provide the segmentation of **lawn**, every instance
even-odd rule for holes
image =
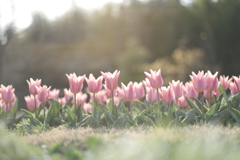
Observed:
[[[166,128],[158,128],[146,127],[126,129],[116,130],[118,129],[108,129],[100,128],[96,129],[88,128],[66,129],[57,128],[49,131],[41,132],[37,131],[31,134],[25,133],[23,134],[17,130],[7,132],[3,129],[1,129],[0,153],[2,160],[17,159],[21,160],[34,159],[65,159],[108,160],[156,160],[160,159],[169,160],[177,160],[181,159],[188,160],[201,160],[212,159],[221,160],[225,159],[229,160],[233,159],[234,160],[240,157],[240,127],[218,127],[203,125],[205,126],[193,126]]]

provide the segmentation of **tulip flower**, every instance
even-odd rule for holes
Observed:
[[[181,84],[179,80],[178,81],[174,81],[173,79],[172,83],[169,83],[169,84],[173,90],[175,94],[175,98],[177,99],[183,95],[182,81]]]
[[[54,90],[50,90],[49,93],[49,98],[58,99],[60,91],[59,89],[52,89]]]
[[[205,79],[206,83],[206,90],[211,91],[213,91],[217,89],[218,87],[218,80],[217,75],[218,77],[218,72],[216,72],[213,76],[212,73],[209,71],[207,71]]]
[[[113,91],[113,92],[106,87],[106,85],[104,85],[106,96],[109,97],[116,96],[117,94],[118,86],[117,89]]]
[[[70,89],[72,93],[76,94],[80,92],[81,91],[83,87],[83,83],[85,78],[85,75],[77,77],[75,73],[68,75],[66,74],[67,77],[70,85]]]
[[[133,85],[136,96],[137,99],[140,99],[144,97],[145,95],[143,84],[142,82],[138,83],[136,82],[135,81]]]
[[[124,102],[128,101],[127,100],[125,96],[125,93],[123,89],[119,87],[117,89],[117,94],[120,99]]]
[[[232,82],[230,82],[230,84],[229,88],[231,92],[232,95],[236,94],[237,92],[238,94],[238,89],[236,83]]]
[[[1,94],[1,98],[4,102],[9,103],[13,103],[15,100],[16,99],[15,95],[14,91],[15,93],[15,89],[12,88],[12,85],[8,85],[6,88],[4,85],[1,85],[1,89],[0,90]]]
[[[150,73],[146,72],[144,72],[145,76],[149,79],[150,82],[152,87],[155,88],[160,88],[163,84],[164,83],[161,75],[161,69],[160,69],[157,71],[150,70]]]
[[[28,87],[29,85],[29,90],[30,94],[35,95],[39,94],[38,93],[38,91],[37,87],[40,87],[41,83],[41,78],[40,80],[38,79],[37,79],[34,81],[31,77],[29,82],[27,79]]]
[[[156,89],[151,87],[147,88],[146,89],[146,94],[147,92],[146,96],[146,100],[149,102],[157,102],[158,100],[158,93]]]
[[[116,70],[112,75],[110,72],[104,73],[105,72],[101,72],[101,73],[105,80],[106,88],[112,91],[112,100],[113,112],[116,112],[116,108],[114,104],[114,90],[116,90],[118,86],[118,80],[120,73],[121,72]]]
[[[194,87],[196,91],[201,92],[202,92],[206,89],[207,85],[206,80],[205,81],[206,74],[205,76],[203,71],[200,72],[200,70],[197,75],[196,75],[193,71],[191,76],[190,74],[190,77],[192,81]]]
[[[107,73],[101,72],[101,73],[105,80],[106,87],[110,90],[112,91],[116,89],[117,89],[118,84],[118,80],[120,73],[121,72],[116,70],[112,75],[110,72],[105,72]]]
[[[46,85],[43,86],[41,87],[42,86],[38,87],[38,95],[37,96],[39,101],[42,102],[47,102],[48,101],[49,93],[51,87],[51,85],[48,89]]]
[[[135,99],[136,97],[136,93],[134,92],[133,83],[131,82],[130,81],[126,87],[122,82],[122,88],[124,92],[125,96],[125,98],[128,100],[126,101],[131,101]]]
[[[83,84],[85,77],[85,75],[77,77],[75,73],[68,75],[66,74],[67,77],[70,85],[70,89],[71,91],[74,95],[74,111],[76,114],[76,106],[77,108],[76,99],[76,94],[80,92],[81,92],[82,88],[83,88]]]
[[[49,92],[51,87],[51,85],[48,89],[46,85],[43,86],[41,87],[42,86],[38,87],[38,93],[37,97],[40,102],[42,102],[42,107],[44,111],[44,121],[45,119],[45,104],[48,100]]]
[[[127,101],[131,101],[130,104],[130,113],[132,117],[132,102],[136,97],[136,95],[134,91],[133,85],[132,81],[131,83],[130,81],[126,87],[122,82],[122,86],[125,96],[125,97]]]
[[[86,114],[88,112],[92,112],[93,107],[92,106],[90,103],[85,103],[83,107],[83,110]]]
[[[188,102],[187,102],[185,97],[183,96],[182,96],[178,98],[178,106],[181,107],[187,107],[188,106]]]
[[[175,97],[173,89],[169,86],[167,88],[165,87],[161,87],[162,92],[160,93],[163,101],[165,103],[170,103],[175,100]]]
[[[240,75],[239,77],[233,76],[233,79],[235,84],[237,88],[238,93],[240,93]]]
[[[225,75],[222,76],[220,76],[220,78],[219,82],[222,86],[224,90],[227,90],[229,88],[230,84],[230,83],[232,80],[232,78],[229,79],[228,75],[226,78]]]
[[[95,94],[96,98],[96,100],[98,103],[102,103],[106,102],[107,99],[106,92],[105,90],[103,90],[99,91],[99,92]],[[91,94],[91,101],[95,100],[94,99],[93,95],[94,96],[95,95]]]
[[[66,101],[67,101],[75,95],[70,91],[70,90],[65,88],[64,91],[64,97]]]
[[[88,85],[88,89],[90,91],[88,92],[95,93],[99,92],[102,88],[102,81],[103,77],[102,76],[98,77],[97,81],[94,76],[92,75],[94,74],[90,74],[89,76],[89,80],[88,78],[85,78],[86,81]]]
[[[148,78],[145,78],[145,80],[143,80],[143,83],[146,89],[148,86],[148,88],[152,87],[150,82]]]
[[[79,105],[83,106],[86,102],[87,98],[87,94],[80,92],[76,94],[76,105],[79,106]]]
[[[192,99],[192,97],[198,98],[196,97],[198,97],[198,93],[193,86],[192,82],[189,82],[185,83],[185,86],[183,86],[184,95],[189,98]]]
[[[25,96],[24,98],[26,103],[27,109],[31,111],[35,111],[36,110],[35,103],[35,99],[33,95],[29,95],[31,96]],[[38,99],[36,101],[36,106],[39,106],[40,103]]]

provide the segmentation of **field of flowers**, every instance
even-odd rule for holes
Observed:
[[[232,76],[232,78],[221,76],[218,80],[218,71],[214,75],[208,70],[204,75],[204,71],[200,71],[196,75],[193,71],[191,76],[190,74],[191,81],[184,83],[172,80],[167,87],[163,86],[164,83],[160,69],[157,71],[144,72],[146,79],[141,82],[130,82],[126,85],[122,83],[120,88],[118,85],[118,79],[120,75],[120,70],[113,73],[107,72],[101,72],[102,75],[96,79],[91,73],[88,78],[84,75],[79,77],[74,73],[66,76],[69,82],[70,89],[64,89],[64,97],[59,98],[59,90],[55,89],[51,90],[51,88],[41,84],[41,79],[33,80],[32,78],[28,81],[30,96],[25,97],[27,110],[18,107],[17,99],[14,93],[14,88],[10,85],[7,86],[1,85],[0,92],[0,119],[4,121],[9,128],[17,128],[26,131],[36,128],[44,130],[57,127],[62,128],[90,127],[97,128],[101,127],[110,128],[128,128],[140,126],[149,126],[158,127],[195,125],[197,124],[201,125],[209,123],[215,125],[231,126],[236,125],[240,125],[240,101],[239,97],[240,89],[240,77]],[[84,80],[88,87],[88,93],[82,93]]]
[[[60,98],[58,89],[52,89],[42,84],[40,79],[28,81],[30,95],[25,97],[27,110],[19,107],[17,98],[11,85],[5,86],[1,84],[0,93],[0,115],[1,129],[0,154],[3,159],[92,159],[161,159],[161,158],[170,160],[179,159],[235,159],[240,156],[238,151],[240,142],[239,134],[240,118],[240,77],[232,76],[231,78],[223,76],[218,77],[218,72],[214,73],[201,71],[190,75],[191,81],[185,83],[173,80],[165,87],[160,69],[156,71],[144,72],[146,79],[141,82],[130,82],[126,85],[122,83],[120,88],[118,84],[118,79],[121,71],[109,72],[101,72],[102,76],[95,78],[91,73],[88,78],[84,75],[78,77],[75,73],[66,75],[70,85],[69,89],[64,89],[64,97]],[[88,93],[82,93],[84,82],[88,85]]]

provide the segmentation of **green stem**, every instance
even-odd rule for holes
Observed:
[[[35,118],[37,118],[37,113],[36,100],[36,95],[34,95],[34,108],[35,114]]]
[[[10,103],[6,102],[6,117],[8,117],[8,104]]]
[[[160,101],[160,97],[158,88],[156,88],[157,92],[158,100],[158,106],[159,110],[161,110]]]
[[[210,109],[212,105],[212,91],[210,91],[209,106]]]
[[[132,112],[133,110],[132,105],[132,101],[130,101],[130,114],[132,118],[133,116]]]
[[[44,113],[44,125],[45,123],[45,119],[46,115],[45,110],[45,102],[42,102],[42,106]]]
[[[204,113],[204,107],[203,107],[204,95],[203,97],[204,92],[200,92],[201,100],[201,108],[203,115]]]
[[[76,103],[76,93],[74,93],[74,112],[76,116],[76,106],[77,108]]]

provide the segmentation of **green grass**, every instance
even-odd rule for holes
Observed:
[[[6,132],[1,133],[0,150],[0,155],[4,154],[12,159],[71,159],[102,160],[157,160],[161,159],[168,160],[177,160],[181,159],[188,160],[200,160],[205,159],[213,160],[234,159],[239,159],[240,155],[240,129],[237,127],[229,128],[206,126],[188,126],[190,127],[172,128],[141,128],[117,130],[113,129],[94,129],[90,128],[68,129],[54,129],[50,131],[32,134],[26,134],[22,136],[16,133],[6,134]]]

